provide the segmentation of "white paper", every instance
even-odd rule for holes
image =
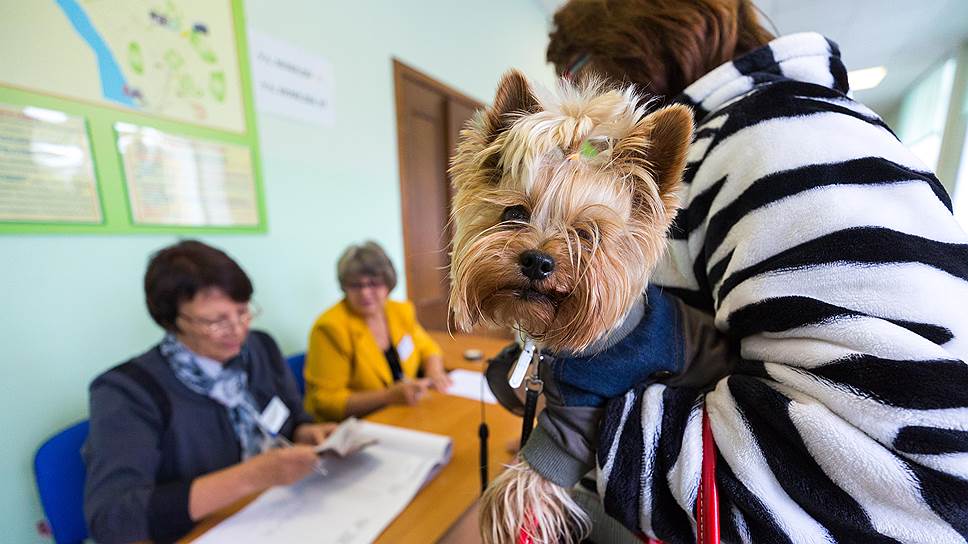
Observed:
[[[443,464],[450,461],[452,440],[446,436],[364,421],[362,423],[364,435],[374,438],[378,441],[378,445],[392,450],[432,459]]]
[[[333,72],[330,63],[324,58],[288,43],[257,32],[250,32],[251,59],[256,105],[259,110],[303,122],[309,122],[322,126],[333,126],[335,121],[333,103]]]
[[[327,476],[313,475],[291,486],[272,488],[240,511],[205,533],[194,542],[201,544],[247,544],[305,542],[343,544],[360,544],[372,542],[407,505],[432,474],[450,458],[450,441],[448,437],[366,422],[362,422],[363,431],[378,440],[377,444],[346,458],[326,458]]]
[[[365,433],[363,423],[354,417],[350,417],[345,420],[327,437],[325,441],[317,446],[314,450],[318,453],[330,452],[341,457],[345,457],[376,443],[378,439]]]
[[[490,389],[482,373],[460,369],[455,369],[448,374],[454,384],[447,390],[446,394],[450,395],[464,397],[481,402],[482,388],[483,381],[483,401],[490,404],[496,404],[497,400]]]

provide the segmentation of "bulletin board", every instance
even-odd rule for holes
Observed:
[[[267,224],[242,0],[45,0],[7,4],[0,14],[0,112],[0,233],[181,233],[266,232]]]

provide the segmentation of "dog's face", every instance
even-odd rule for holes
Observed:
[[[455,191],[452,216],[456,228],[452,252],[450,305],[458,326],[467,331],[475,324],[518,328],[553,350],[581,351],[618,325],[644,290],[649,276],[664,249],[666,233],[679,205],[676,195],[692,130],[692,115],[686,107],[673,106],[648,114],[633,91],[608,90],[595,82],[577,86],[562,82],[557,97],[538,98],[522,74],[512,71],[502,79],[493,107],[479,113],[463,132],[451,170]]]

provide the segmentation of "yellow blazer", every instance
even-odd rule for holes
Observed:
[[[306,410],[319,420],[338,420],[344,418],[347,400],[351,392],[384,389],[393,383],[392,374],[387,360],[363,318],[353,313],[345,299],[318,316],[310,332],[304,370],[306,393],[304,401]],[[417,321],[412,303],[387,300],[385,310],[390,336],[399,353],[402,371],[406,377],[414,378],[423,361],[429,356],[441,354],[441,350]]]

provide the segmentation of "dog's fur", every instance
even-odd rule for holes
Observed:
[[[478,114],[463,133],[451,171],[455,189],[452,217],[456,229],[452,254],[450,303],[457,326],[466,331],[477,324],[515,328],[553,352],[582,352],[619,326],[645,288],[651,272],[664,251],[666,234],[678,208],[678,188],[692,131],[692,112],[684,106],[671,106],[649,113],[648,106],[632,88],[614,89],[594,80],[575,85],[562,80],[555,94],[537,92],[523,75],[513,70],[502,78],[493,106]],[[503,544],[515,542],[522,527],[538,541],[555,542],[582,537],[588,522],[567,491],[542,478],[521,461],[492,482],[480,505],[484,541]],[[549,256],[555,265],[546,278],[535,279],[525,274],[521,261],[523,252],[535,250]]]

